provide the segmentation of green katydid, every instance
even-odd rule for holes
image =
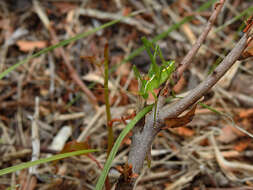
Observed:
[[[154,94],[154,89],[156,89],[160,87],[163,83],[167,81],[173,71],[174,71],[175,65],[174,61],[166,61],[164,65],[160,66],[158,72],[155,72],[150,75],[149,73],[148,75],[148,79],[145,79],[145,77],[140,75],[140,74],[135,65],[133,67],[135,74],[135,75],[140,81],[141,85],[139,93],[144,99],[147,99],[148,97],[148,93],[150,92],[156,97]]]
[[[154,88],[155,89],[159,88],[162,84],[168,80],[172,73],[175,69],[175,62],[173,61],[165,61],[160,48],[158,45],[154,45],[153,43],[148,41],[146,38],[142,38],[142,39],[145,49],[149,56],[151,61],[151,64],[147,77],[141,75],[135,65],[133,67],[134,72],[137,79],[139,79],[140,83],[139,94],[141,96],[146,100],[148,97],[149,92],[151,92],[155,99],[156,100],[155,105],[155,113],[156,115],[157,102],[157,97],[154,92]],[[156,59],[157,55],[161,58],[162,62],[161,66],[160,66],[156,63]],[[155,114],[154,116],[154,120],[156,120],[156,116]]]
[[[145,49],[149,56],[151,61],[151,64],[147,77],[141,75],[135,65],[133,67],[134,72],[137,79],[139,79],[139,97],[143,97],[143,99],[140,98],[138,103],[142,104],[144,99],[147,100],[149,93],[150,91],[155,98],[154,123],[153,127],[155,127],[156,120],[157,106],[157,97],[154,92],[155,91],[153,90],[158,88],[165,82],[169,79],[172,73],[175,69],[175,62],[173,61],[165,61],[160,48],[158,45],[155,45],[147,40],[146,38],[142,38],[142,39]],[[148,165],[149,168],[151,165],[151,155],[149,150],[146,157]],[[156,59],[157,55],[161,58],[162,62],[161,66],[160,66],[156,63]],[[138,109],[142,108],[143,107],[139,107]]]
[[[141,75],[135,65],[133,67],[136,78],[140,80],[140,88],[139,95],[140,95],[146,100],[148,97],[148,93],[150,92],[154,95],[155,99],[156,97],[154,94],[154,89],[156,89],[160,87],[163,83],[167,81],[167,80],[175,69],[175,62],[173,61],[165,61],[165,60],[158,45],[157,44],[154,48],[154,44],[150,42],[145,38],[141,38],[144,44],[145,49],[149,56],[151,61],[151,64],[147,77]],[[162,65],[160,67],[156,62],[156,58],[158,54],[162,61]],[[153,55],[152,53],[153,50]]]

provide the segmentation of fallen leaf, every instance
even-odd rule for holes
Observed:
[[[127,163],[123,166],[125,167],[117,166],[116,165],[116,169],[124,176],[124,182],[130,182],[132,178],[137,178],[139,175],[135,173],[133,173],[132,169],[132,165]]]
[[[83,142],[71,141],[65,144],[65,145],[60,153],[60,154],[63,153],[71,152],[76,151],[83,150],[91,148],[90,147],[88,143],[88,138],[87,140]],[[88,153],[89,154],[83,154],[86,156],[96,163],[97,167],[101,169],[103,168],[102,166],[99,162],[92,154]],[[57,161],[54,161],[54,165],[55,164],[59,161],[55,160]]]
[[[249,57],[252,57],[253,55],[253,40],[251,40],[251,41],[247,46],[243,53],[242,54],[242,58],[245,59]]]
[[[91,72],[82,77],[82,79],[86,80],[84,81],[94,82],[98,83],[102,85],[104,84],[104,78],[98,74],[94,73],[95,72]],[[116,88],[113,84],[112,82],[108,81],[108,88],[111,90],[115,90]]]
[[[221,81],[220,79],[218,83],[221,87],[225,88],[228,88],[230,85],[232,81],[236,74],[237,73],[238,73],[239,66],[241,65],[241,61],[236,61],[230,69],[230,72],[227,72],[221,79]]]
[[[240,111],[239,116],[240,118],[244,118],[253,116],[253,108],[249,109]]]
[[[201,140],[199,143],[200,146],[208,146],[209,144],[208,138],[204,138],[206,139]]]
[[[164,137],[163,131],[162,131],[158,133],[157,136],[160,137]]]
[[[170,118],[165,119],[165,127],[161,128],[164,129],[173,128],[186,126],[189,122],[191,122],[195,114],[195,109],[196,111],[197,104],[195,104],[190,111],[183,116],[182,117]]]
[[[240,131],[232,126],[228,125],[225,126],[221,129],[222,131],[221,135],[218,137],[218,141],[225,143],[228,143],[235,140],[237,138],[241,136],[245,136],[245,134]]]
[[[253,56],[253,40],[250,45],[249,45],[245,51],[245,53],[249,55],[249,56]]]
[[[178,134],[179,135],[187,137],[190,137],[194,135],[194,131],[193,130],[186,127],[180,127],[172,129],[173,131],[174,132]]]
[[[131,7],[127,7],[123,8],[123,9],[122,13],[123,11],[123,16],[126,16],[131,13],[132,9]]]
[[[61,152],[59,153],[64,153],[76,151],[87,149],[89,149],[89,146],[87,142],[79,142],[75,141],[71,141],[67,143],[66,143]]]
[[[245,150],[249,145],[251,142],[251,140],[249,139],[245,139],[247,140],[241,140],[238,144],[234,146],[234,149],[239,152],[241,152]]]
[[[116,75],[127,76],[129,76],[130,70],[131,72],[130,64],[128,63],[124,64],[122,64],[118,67],[117,67],[116,71]],[[118,57],[114,56],[112,62],[117,63],[121,62],[122,58],[120,57]]]
[[[64,13],[63,14],[68,12],[76,8],[77,8],[77,4],[72,3],[68,2],[53,2],[54,6],[57,8],[60,13]]]
[[[155,102],[156,100],[152,93],[153,93],[157,96],[159,92],[159,89],[154,89],[153,92],[149,92],[148,95],[147,104],[149,105]]]
[[[132,79],[129,85],[128,90],[129,92],[130,90],[130,93],[137,96],[138,94],[138,80],[134,78],[135,79]]]
[[[41,49],[46,47],[47,43],[44,41],[30,41],[22,40],[18,40],[16,43],[20,50],[26,52],[33,50],[36,48]]]
[[[130,131],[126,136],[121,143],[122,146],[124,144],[130,146],[132,141],[131,140],[132,132]]]
[[[78,151],[78,150],[82,150],[89,149],[89,146],[87,142],[79,142],[75,141],[71,141],[67,143],[66,143],[63,148],[59,153],[60,154],[71,152]],[[54,160],[53,163],[55,166],[58,162],[58,160]],[[89,153],[88,155],[90,155]]]

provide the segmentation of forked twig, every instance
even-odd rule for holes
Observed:
[[[149,150],[156,135],[161,129],[164,119],[173,118],[178,116],[192,105],[196,103],[202,96],[216,84],[219,80],[231,67],[239,57],[247,46],[247,42],[249,38],[249,32],[246,32],[232,50],[225,58],[208,77],[185,97],[169,107],[162,107],[165,97],[163,92],[161,96],[159,96],[158,109],[156,117],[158,122],[154,121],[154,108],[152,112],[147,114],[145,120],[145,124],[143,127],[139,126],[135,127],[130,151],[129,155],[129,159],[128,163],[133,166],[133,172],[139,174],[143,166],[144,161]],[[192,59],[205,39],[213,24],[215,19],[219,13],[224,3],[224,0],[220,0],[220,2],[216,4],[215,9],[202,35],[201,35],[191,51],[187,55],[182,62],[182,63],[176,71],[176,80],[180,77],[187,67],[188,68]],[[132,182],[118,189],[132,189],[135,179],[133,179]],[[117,187],[121,186],[122,182],[118,181]],[[154,127],[154,123],[156,123],[156,127]]]

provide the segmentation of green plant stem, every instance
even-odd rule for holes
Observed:
[[[96,186],[95,190],[102,190],[105,180],[110,168],[112,163],[119,148],[121,143],[125,137],[131,130],[141,118],[143,118],[148,112],[152,110],[153,105],[149,105],[140,111],[134,118],[124,129],[120,134],[115,143],[112,149],[108,158],[107,159],[102,172],[96,185]]]
[[[104,51],[104,58],[105,56],[104,65],[104,86],[105,102],[106,110],[107,122],[108,138],[108,142],[107,157],[108,157],[113,146],[114,140],[113,128],[112,127],[109,123],[111,120],[110,104],[109,99],[109,93],[108,84],[109,76],[108,78],[109,62],[109,51],[108,44],[106,44]]]

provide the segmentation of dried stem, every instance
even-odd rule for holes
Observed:
[[[107,155],[109,156],[110,153],[113,146],[114,141],[114,137],[112,125],[109,124],[111,120],[111,114],[110,107],[109,96],[108,81],[109,75],[108,77],[109,63],[109,51],[108,44],[106,44],[104,51],[104,59],[105,57],[104,64],[104,87],[105,99],[106,111],[107,121],[108,139],[108,146]]]
[[[64,63],[68,69],[71,77],[74,81],[81,89],[87,96],[90,101],[96,110],[98,109],[98,105],[95,97],[91,91],[89,89],[83,82],[78,75],[78,74],[72,65],[63,47],[59,47],[57,51],[57,53],[61,55],[64,61]],[[44,25],[50,33],[53,43],[57,44],[58,42],[59,44],[59,40],[45,12],[41,7],[38,1],[36,0],[33,1],[36,13],[37,13]]]
[[[58,49],[64,61],[64,63],[67,67],[69,71],[71,77],[75,82],[87,96],[90,101],[96,110],[98,109],[98,105],[95,97],[91,91],[89,89],[83,82],[78,75],[73,66],[72,66],[70,61],[66,53],[62,47],[59,47]],[[53,40],[54,43],[59,43],[59,41],[57,37],[55,32],[52,27],[49,27],[49,31]]]

